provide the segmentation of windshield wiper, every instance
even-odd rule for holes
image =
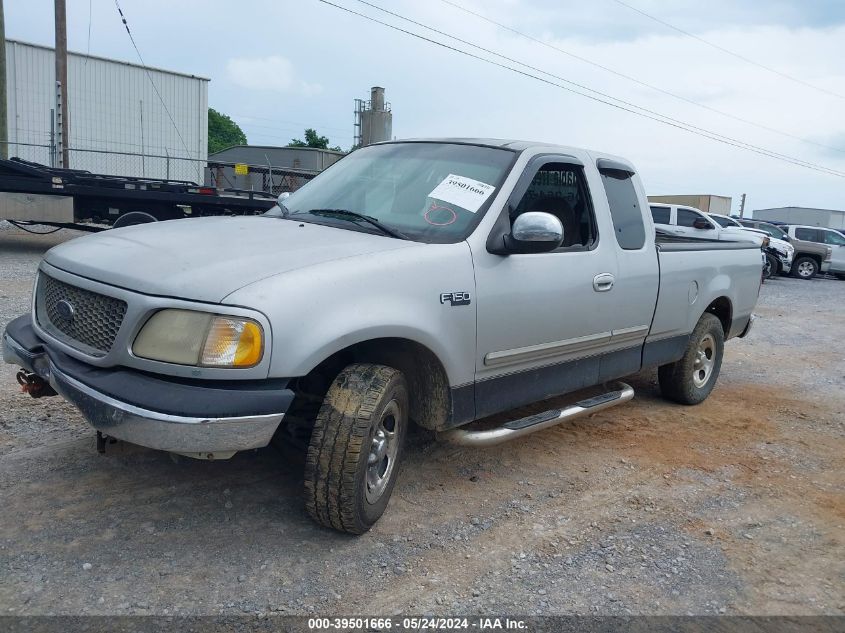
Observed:
[[[385,234],[398,239],[409,240],[411,239],[399,231],[383,224],[375,218],[356,212],[344,209],[311,209],[305,212],[312,215],[330,217],[352,221],[364,221],[377,228]]]

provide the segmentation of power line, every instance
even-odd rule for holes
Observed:
[[[838,152],[845,153],[845,149],[827,145],[820,143],[740,117],[651,84],[596,62],[587,58],[534,37],[449,0],[440,0],[444,3],[468,14],[472,15],[498,27],[555,51],[585,63],[642,86],[682,101],[746,124],[809,144]]]
[[[750,59],[740,54],[711,42],[699,36],[682,29],[655,16],[650,14],[627,3],[622,0],[611,0],[614,2],[682,34],[697,40],[704,44],[743,61],[794,82],[815,90],[841,99],[845,99],[845,95],[820,87],[763,64]]]
[[[449,38],[488,53],[575,86],[581,90],[575,89],[511,66],[472,53],[391,24],[370,16],[326,0],[317,0],[322,3],[438,46],[542,82],[600,103],[725,144],[817,171],[845,178],[845,173],[790,156],[782,154],[684,122],[601,92],[495,52],[452,35],[381,8],[362,0],[358,1]],[[588,94],[583,89],[594,94]]]
[[[171,123],[185,151],[187,156],[191,156],[191,152],[184,140],[178,127],[165,102],[143,58],[131,32],[127,21],[117,0],[115,0],[115,4],[134,49],[157,96]],[[201,180],[202,176],[198,166],[198,175]]]

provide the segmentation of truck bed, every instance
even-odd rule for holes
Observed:
[[[656,247],[660,272],[659,294],[646,348],[657,354],[658,358],[644,358],[644,366],[667,361],[662,355],[677,355],[677,351],[684,347],[703,310],[716,297],[726,297],[731,305],[730,315],[723,323],[726,339],[740,334],[748,322],[759,293],[762,271],[760,248],[752,242],[731,242],[669,236],[658,233]]]

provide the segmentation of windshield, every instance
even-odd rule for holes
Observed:
[[[380,224],[413,240],[431,243],[453,243],[465,239],[477,225],[501,185],[517,155],[510,150],[459,144],[420,142],[375,145],[354,151],[283,201],[291,219],[329,225],[347,229],[387,235],[373,224],[354,215],[364,215]]]
[[[777,226],[765,223],[759,223],[754,227],[767,233],[772,237],[779,239],[784,239],[787,234],[781,229]]]
[[[740,225],[730,218],[722,216],[714,215],[709,216],[722,227],[735,227]]]

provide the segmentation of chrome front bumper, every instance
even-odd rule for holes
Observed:
[[[7,332],[3,334],[3,358],[6,363],[17,365],[36,374],[49,383],[55,391],[78,408],[91,426],[107,436],[143,446],[203,459],[226,459],[238,451],[258,448],[268,445],[274,433],[284,417],[283,413],[234,417],[188,417],[159,412],[123,402],[96,390],[59,369],[46,352],[33,353],[16,342]]]

